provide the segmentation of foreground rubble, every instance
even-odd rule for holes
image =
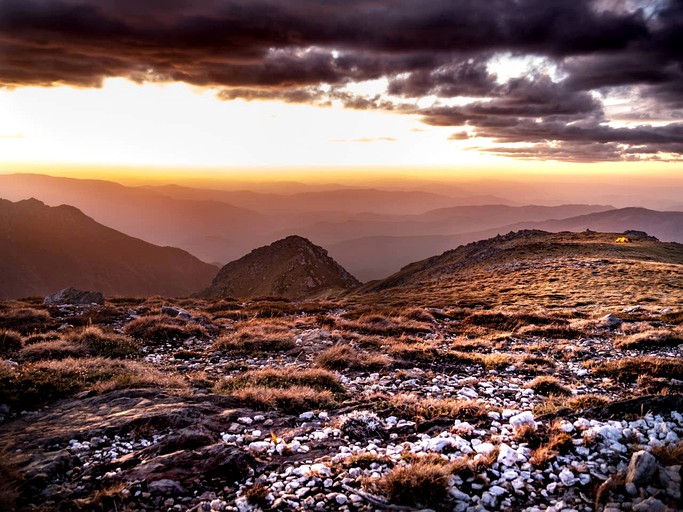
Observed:
[[[281,301],[274,319],[210,312],[206,304],[164,304],[122,304],[114,307],[98,325],[119,335],[131,335],[130,322],[153,315],[175,319],[178,326],[193,325],[193,334],[140,343],[142,364],[184,378],[186,387],[157,389],[122,385],[112,389],[88,388],[70,397],[25,412],[13,405],[0,405],[4,470],[16,477],[15,503],[20,510],[240,511],[277,510],[419,510],[634,511],[681,510],[681,465],[683,461],[683,404],[678,375],[606,373],[607,363],[623,361],[681,361],[681,344],[619,349],[614,347],[633,333],[678,329],[660,308],[577,312],[559,334],[543,327],[539,314],[520,328],[482,327],[483,320],[505,323],[523,313],[453,310],[428,308],[370,321],[343,304],[331,304],[312,312]],[[257,325],[291,337],[276,350],[237,351],[229,336]],[[93,309],[66,306],[49,309],[56,335],[80,329],[74,319]],[[299,390],[301,386],[319,394],[303,399],[264,396],[265,390]],[[33,363],[18,353],[0,365],[18,373]],[[308,375],[321,381],[277,386],[272,379]],[[234,305],[224,311],[240,312],[245,305]]]

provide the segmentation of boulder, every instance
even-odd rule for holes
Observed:
[[[620,327],[623,323],[622,319],[612,314],[609,314],[601,318],[601,325],[606,328],[611,329],[616,329]]]
[[[625,481],[626,490],[633,495],[637,494],[637,487],[642,487],[647,485],[652,479],[657,469],[657,460],[652,454],[644,450],[633,453],[629,463]]]
[[[104,305],[105,300],[103,294],[99,292],[85,291],[70,287],[61,290],[44,298],[44,304],[49,305],[61,305],[65,304],[74,305],[89,305],[93,304]]]

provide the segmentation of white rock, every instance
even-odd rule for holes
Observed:
[[[564,420],[559,425],[560,430],[565,431],[563,432],[569,433],[573,432],[575,429],[574,425],[571,422]]]
[[[499,446],[499,454],[497,460],[501,464],[508,467],[512,466],[517,463],[520,459],[519,454],[508,445],[504,443]]]
[[[328,477],[332,475],[331,469],[326,465],[322,463],[318,463],[310,465],[311,472],[316,473],[321,476],[326,477]]]
[[[262,441],[256,441],[258,442],[253,442],[249,444],[248,448],[252,451],[259,453],[267,451],[270,446],[270,442]]]
[[[572,471],[567,468],[563,468],[559,475],[560,480],[564,486],[572,486],[577,481]]]
[[[248,417],[239,417],[237,420],[237,422],[245,425],[251,425],[253,422],[252,418]]]
[[[308,412],[301,413],[299,416],[299,419],[306,420],[310,420],[314,418],[315,417],[315,413],[310,411]]]
[[[340,493],[336,495],[335,499],[336,503],[340,505],[344,505],[348,501],[346,496],[343,494]]]
[[[509,422],[512,427],[516,430],[518,430],[524,427],[529,426],[535,431],[537,427],[534,417],[533,413],[530,411],[525,411],[521,413],[510,417]]]
[[[505,488],[495,485],[490,487],[489,492],[495,496],[501,496],[507,492]]]
[[[495,450],[495,446],[491,443],[485,442],[487,443],[482,443],[476,446],[474,446],[474,449],[478,454],[487,455],[494,451]]]
[[[439,437],[428,440],[426,447],[429,451],[440,452],[447,448],[452,447],[456,447],[457,443],[454,439],[450,438],[443,438]]]
[[[464,387],[457,393],[459,394],[466,397],[471,399],[478,398],[478,393],[472,388],[468,387]]]

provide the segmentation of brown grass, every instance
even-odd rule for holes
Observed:
[[[185,340],[191,337],[204,338],[207,336],[206,329],[200,325],[195,323],[182,321],[182,319],[174,318],[164,315],[151,315],[138,318],[126,324],[124,329],[126,334],[136,339],[150,344],[171,343],[181,340]]]
[[[67,336],[65,340],[75,343],[83,345],[91,355],[95,356],[113,358],[134,358],[139,357],[142,353],[140,346],[137,342],[128,337],[112,333],[105,333],[101,328],[93,326],[89,326],[80,331],[74,332]]]
[[[102,358],[93,358],[75,359],[70,358],[58,361],[43,361],[25,364],[13,371],[0,373],[0,402],[24,409],[34,408],[40,405],[71,396],[88,389],[100,393],[116,389],[142,387],[185,388],[185,383],[181,378],[171,374],[163,373],[149,366],[137,362]]]
[[[335,374],[324,369],[303,369],[290,367],[288,368],[267,368],[259,370],[248,371],[231,378],[220,381],[216,386],[217,392],[230,392],[245,388],[254,386],[279,389],[284,389],[296,386],[302,386],[321,391],[330,391],[334,393],[344,393],[344,388]]]
[[[17,308],[12,308],[4,312],[0,317],[0,329],[15,330],[25,335],[35,332],[41,332],[48,328],[51,320],[51,317],[48,311],[40,309],[19,307]]]
[[[258,410],[277,410],[291,414],[297,414],[308,410],[328,408],[336,405],[333,393],[327,390],[320,390],[305,386],[293,386],[285,388],[277,388],[255,385],[241,388],[233,392],[232,396],[242,404]]]
[[[615,347],[623,350],[642,349],[650,348],[655,349],[665,347],[671,347],[683,344],[683,330],[679,329],[667,329],[659,330],[651,329],[646,331],[630,335],[617,338],[614,342]]]
[[[8,330],[0,330],[0,356],[6,356],[18,352],[22,347],[24,342],[22,337],[20,333],[16,331]]]
[[[679,358],[673,358],[649,356],[639,356],[607,361],[599,363],[592,362],[587,365],[598,376],[615,378],[620,381],[635,382],[640,376],[645,375],[653,377],[661,377],[680,380],[683,379],[683,359]]]
[[[276,321],[251,321],[246,324],[239,327],[235,332],[220,338],[213,345],[213,349],[231,353],[246,354],[253,353],[290,350],[296,346],[291,332],[290,327],[287,323]]]
[[[452,472],[450,466],[429,460],[427,461],[417,461],[411,465],[397,467],[378,480],[372,483],[373,487],[383,494],[393,504],[422,508],[427,507],[431,508],[442,506],[448,496],[448,480]]]
[[[588,394],[584,395],[579,395],[574,397],[570,399],[566,402],[566,406],[574,410],[582,410],[588,408],[597,407],[605,405],[609,402],[606,398],[598,395],[592,394]]]
[[[550,376],[542,376],[536,378],[525,386],[531,388],[538,394],[549,396],[551,395],[556,396],[569,396],[572,394],[571,389],[561,383],[557,378]]]
[[[547,435],[547,441],[539,446],[532,450],[530,461],[534,466],[539,468],[545,466],[559,455],[565,455],[571,451],[574,446],[573,439],[571,435],[559,429],[559,425],[555,424],[550,427]]]
[[[360,452],[352,455],[341,460],[340,465],[345,468],[359,467],[367,470],[373,464],[386,465],[391,467],[394,465],[394,461],[388,456],[381,456],[375,453],[365,452]]]
[[[350,346],[345,344],[340,344],[327,349],[316,357],[315,362],[318,366],[331,370],[342,370],[346,369],[357,370],[378,370],[388,366],[392,363],[390,358],[379,354],[370,354],[357,351]]]
[[[267,497],[270,493],[270,491],[268,487],[260,483],[256,483],[248,487],[244,490],[244,494],[251,504],[261,507],[263,509],[267,509],[269,504]]]
[[[652,447],[651,452],[658,460],[662,465],[666,466],[683,465],[683,441],[676,442],[678,443],[661,446],[656,445]]]
[[[392,336],[398,336],[406,334],[416,334],[432,332],[433,328],[431,321],[420,321],[402,317],[390,317],[380,314],[363,314],[355,320],[341,320],[335,323],[338,329],[371,335]]]
[[[389,356],[409,361],[424,362],[434,361],[438,357],[438,352],[435,348],[423,343],[414,343],[394,342],[389,346],[388,351]]]
[[[683,323],[683,309],[678,311],[674,311],[666,313],[661,316],[661,320],[669,324],[682,325]]]
[[[516,335],[528,337],[529,336],[533,336],[546,338],[567,339],[575,339],[582,336],[583,332],[562,323],[555,323],[538,327],[534,325],[521,328],[516,332]]]
[[[478,422],[486,419],[488,410],[481,405],[474,401],[470,400],[426,398],[411,394],[398,394],[387,398],[380,404],[396,416],[418,422],[426,421],[437,418],[450,418]]]
[[[22,349],[19,354],[20,359],[26,361],[53,360],[59,360],[69,358],[81,358],[89,355],[87,348],[81,344],[59,339],[60,340],[38,342],[27,346]]]

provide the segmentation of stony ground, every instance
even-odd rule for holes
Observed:
[[[4,449],[0,470],[8,483],[0,491],[0,498],[20,510],[220,510],[447,510],[648,511],[681,510],[681,465],[683,461],[683,313],[657,304],[543,309],[436,307],[388,309],[341,301],[297,304],[269,299],[241,302],[171,301],[155,298],[144,301],[118,299],[103,306],[43,306],[34,301],[3,304],[4,328],[20,334],[20,346],[5,349],[0,374],[0,436]],[[137,352],[95,350],[99,345],[80,335],[93,326],[101,329],[95,337],[113,336],[106,348],[134,342]],[[77,388],[50,380],[67,367],[83,384]],[[110,355],[130,366],[111,369]]]

